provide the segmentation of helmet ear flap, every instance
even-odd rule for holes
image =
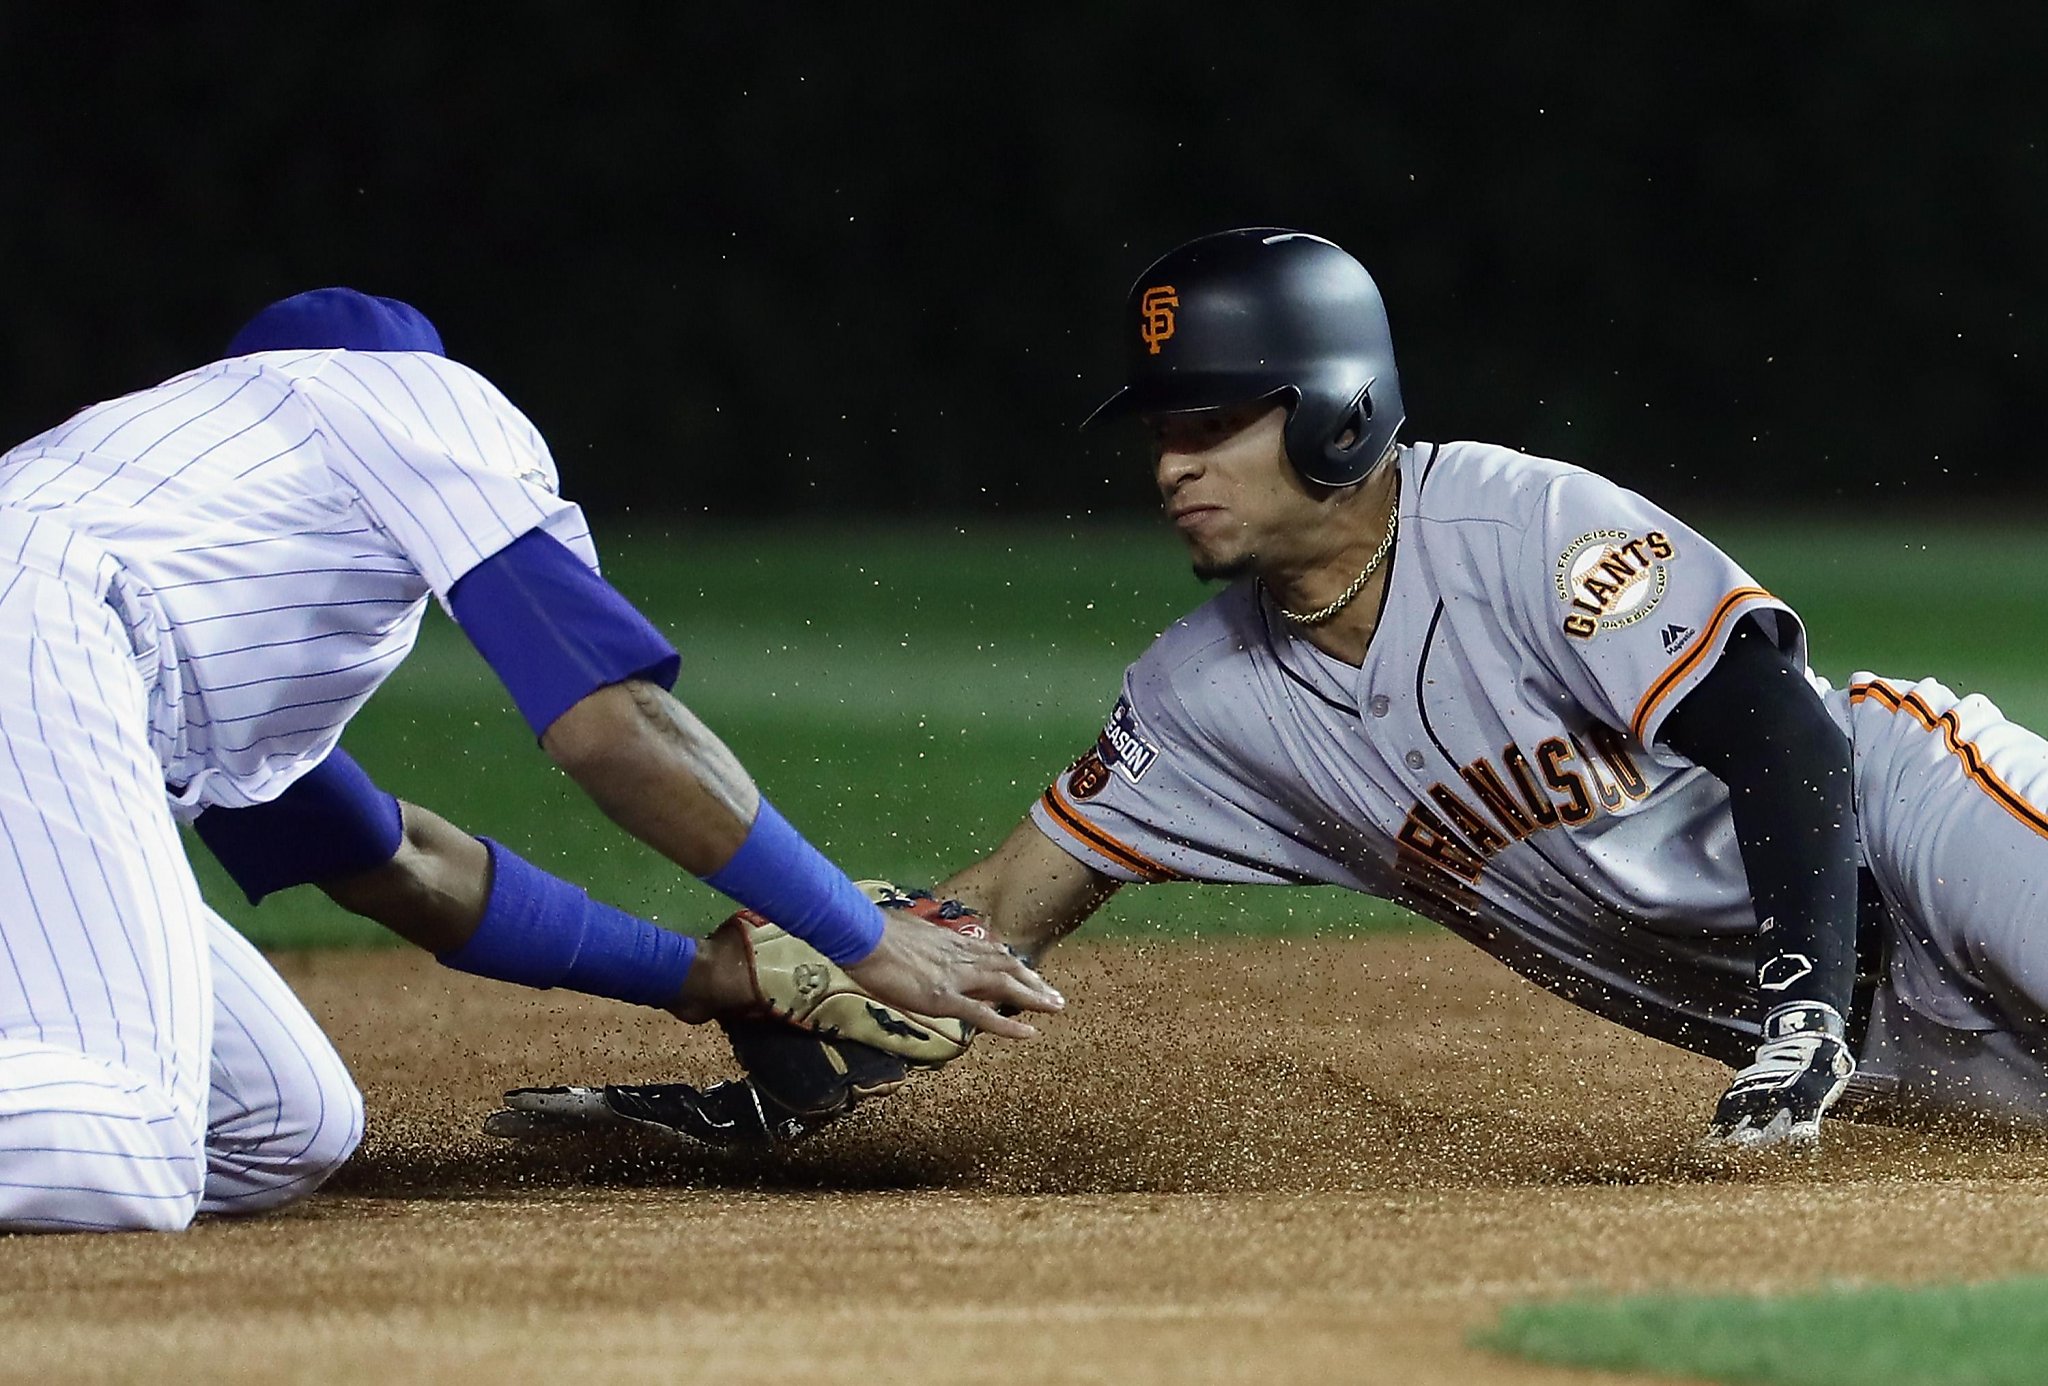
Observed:
[[[1377,457],[1370,454],[1374,433],[1370,426],[1374,411],[1371,393],[1373,381],[1368,381],[1316,440],[1316,466],[1300,466],[1301,473],[1309,480],[1323,485],[1339,487],[1353,485],[1364,479]]]

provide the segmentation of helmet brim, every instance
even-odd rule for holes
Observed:
[[[1291,402],[1299,399],[1299,391],[1287,384],[1276,385],[1269,379],[1248,379],[1241,377],[1205,377],[1189,375],[1173,379],[1135,382],[1121,387],[1095,408],[1079,426],[1084,431],[1108,423],[1139,416],[1199,413],[1286,398]]]

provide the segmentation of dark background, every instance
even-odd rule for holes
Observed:
[[[978,8],[607,4],[44,6],[0,0],[0,186],[6,329],[0,336],[0,431],[12,442],[92,400],[150,383],[213,355],[247,312],[284,293],[335,281],[412,299],[438,322],[453,354],[493,376],[552,439],[570,491],[602,510],[731,516],[802,512],[1099,513],[1149,502],[1134,440],[1080,438],[1073,425],[1114,381],[1118,303],[1141,267],[1182,238],[1240,223],[1297,225],[1337,239],[1374,269],[1391,308],[1414,438],[1485,437],[1586,463],[1666,500],[1756,510],[1782,499],[1918,514],[1937,504],[2039,499],[2048,241],[2048,16],[2040,8],[1886,3],[1547,7],[1510,4],[1052,7],[991,19]]]

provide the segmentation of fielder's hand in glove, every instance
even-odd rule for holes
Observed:
[[[1821,1118],[1843,1093],[1856,1067],[1846,1042],[1843,1016],[1832,1006],[1818,1002],[1793,1002],[1773,1008],[1764,1021],[1762,1042],[1753,1063],[1740,1071],[1718,1103],[1705,1145],[1740,1149],[1811,1148],[1819,1143]]]
[[[908,892],[886,881],[855,882],[881,907],[886,925],[880,941],[867,957],[842,969],[757,914],[743,909],[702,942],[673,1013],[690,1024],[742,1014],[771,1014],[810,1029],[834,1030],[839,1016],[859,1011],[859,1002],[871,998],[895,1013],[924,1016],[951,1026],[957,1036],[969,1026],[1004,1038],[1029,1039],[1038,1032],[1014,1016],[1015,1011],[1057,1012],[1065,1001],[1026,961],[990,939],[978,916],[950,901],[951,915],[926,892]]]
[[[725,921],[711,938],[745,964],[747,1002],[719,1021],[746,1076],[700,1090],[685,1084],[515,1089],[505,1095],[505,1109],[486,1118],[486,1132],[519,1139],[624,1125],[659,1130],[720,1148],[779,1146],[799,1140],[867,1099],[890,1094],[906,1082],[912,1067],[939,1067],[966,1052],[974,1030],[958,1020],[930,1018],[886,1006],[862,993],[843,970],[757,914],[743,910]],[[965,906],[875,880],[858,883],[879,904],[915,918],[912,928],[976,939],[988,938],[980,916]]]

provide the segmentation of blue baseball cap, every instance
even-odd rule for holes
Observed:
[[[230,340],[225,356],[232,357],[265,351],[334,348],[373,351],[416,351],[446,356],[442,340],[434,326],[422,313],[405,302],[336,286],[302,292],[269,305],[253,316]]]

